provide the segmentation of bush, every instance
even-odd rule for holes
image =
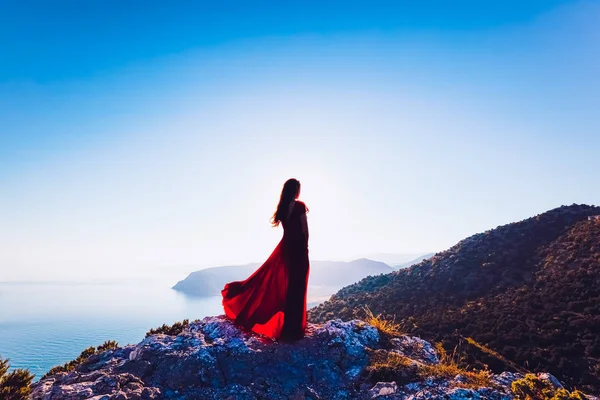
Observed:
[[[492,376],[492,372],[486,369],[478,370],[468,370],[459,366],[460,360],[456,347],[452,354],[448,354],[441,343],[436,343],[435,345],[440,362],[433,365],[421,365],[418,371],[418,375],[421,379],[425,379],[429,377],[436,378],[452,379],[458,375],[462,375],[464,380],[461,386],[472,388],[488,387],[493,385]]]
[[[101,345],[97,347],[97,352],[100,353],[101,353],[108,350],[114,350],[118,348],[118,344],[116,341],[110,340],[108,341],[106,341]]]
[[[156,334],[163,334],[172,336],[176,336],[180,334],[183,330],[185,328],[189,326],[189,321],[190,320],[186,319],[181,322],[177,322],[170,326],[163,324],[162,326],[155,329],[152,329],[146,333],[146,337]]]
[[[92,346],[86,349],[74,360],[70,361],[65,364],[61,366],[55,366],[47,373],[41,378],[44,379],[51,376],[61,372],[69,372],[73,370],[77,367],[85,362],[94,355],[102,353],[109,350],[114,350],[118,348],[118,344],[116,341],[110,340],[105,342],[96,348]]]
[[[582,393],[576,390],[572,392],[570,392],[563,388],[555,389],[553,385],[549,382],[541,379],[537,376],[533,374],[527,374],[524,378],[514,381],[511,386],[511,389],[515,395],[516,399],[521,400],[585,400],[587,397]]]
[[[30,393],[30,385],[34,377],[28,370],[22,369],[17,369],[9,373],[8,372],[10,365],[8,359],[4,360],[0,357],[0,399],[5,400],[23,400],[27,399]]]

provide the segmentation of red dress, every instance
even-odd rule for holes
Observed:
[[[299,338],[303,336],[306,328],[306,298],[309,270],[308,247],[301,223],[301,215],[307,212],[305,204],[297,200],[288,218],[282,222],[284,233],[281,240],[267,260],[246,280],[227,283],[221,292],[223,297],[222,302],[226,315],[236,323],[246,329],[274,338]]]

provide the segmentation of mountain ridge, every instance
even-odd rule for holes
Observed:
[[[344,319],[355,318],[366,305],[374,312],[404,320],[409,333],[416,334],[427,340],[442,340],[449,348],[460,344],[460,337],[470,336],[522,366],[536,370],[544,369],[564,379],[570,385],[594,391],[600,390],[600,368],[593,364],[600,351],[600,305],[600,254],[600,224],[587,219],[600,213],[600,207],[582,205],[560,207],[516,223],[508,224],[468,237],[449,249],[411,267],[385,275],[366,278],[342,289],[321,305],[309,310],[309,320],[317,322],[335,317]],[[552,267],[552,277],[574,293],[570,297],[549,284],[549,277],[539,274],[545,264]],[[470,354],[470,362],[480,361],[496,368],[502,367],[497,360],[484,354]],[[576,268],[583,275],[578,277],[568,270],[569,265],[579,259],[586,261],[585,266]],[[586,312],[578,320],[566,313],[568,307],[578,307]],[[548,261],[553,252],[560,252],[561,257]],[[572,321],[578,321],[579,330],[571,327]],[[543,311],[551,308],[556,316]],[[554,298],[555,293],[563,297]]]

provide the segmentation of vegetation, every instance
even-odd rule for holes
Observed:
[[[176,336],[180,334],[183,330],[185,328],[189,326],[189,321],[190,320],[186,319],[181,322],[177,322],[170,326],[165,324],[155,329],[152,329],[146,333],[146,337],[156,334],[163,334],[172,336]]]
[[[399,320],[412,322],[402,327],[405,332],[419,336],[431,342],[442,342],[447,349],[457,347],[462,356],[458,366],[484,369],[487,364],[492,371],[513,370],[519,371],[550,372],[570,386],[594,393],[600,392],[600,273],[600,222],[587,220],[587,216],[600,214],[600,208],[580,204],[556,209],[518,223],[511,224],[467,238],[452,248],[414,266],[383,276],[369,277],[340,291],[329,301],[309,310],[309,321],[320,322],[333,318],[351,319],[357,317],[365,305],[377,315],[393,316]],[[464,337],[472,339],[466,345]]]
[[[474,388],[487,387],[493,386],[492,375],[490,371],[486,369],[480,370],[468,370],[459,366],[457,359],[458,355],[455,351],[450,355],[445,351],[442,345],[438,343],[436,346],[440,363],[431,365],[418,363],[405,356],[398,353],[385,350],[370,350],[370,364],[366,367],[367,378],[370,382],[375,383],[381,381],[394,381],[400,385],[424,380],[428,378],[439,379],[454,379],[458,374],[462,377],[461,382],[457,382],[456,387]]]
[[[103,344],[97,347],[97,352],[100,353],[110,350],[114,350],[118,348],[118,344],[117,342],[113,340],[108,340],[110,341],[105,341]]]
[[[16,369],[9,373],[8,371],[10,367],[9,360],[0,358],[0,399],[5,400],[23,400],[27,399],[30,393],[30,385],[34,377],[28,370],[22,369]]]
[[[369,363],[365,370],[366,375],[365,379],[372,383],[394,381],[399,385],[410,383],[418,380],[417,371],[417,364],[410,359],[398,353],[385,350],[367,350],[370,354]]]
[[[65,364],[61,366],[55,366],[47,373],[41,378],[44,379],[51,376],[61,372],[68,372],[73,370],[87,361],[93,356],[104,352],[109,350],[113,350],[119,347],[116,341],[109,340],[111,341],[106,341],[101,345],[97,347],[92,346],[86,349],[74,360],[70,361]]]
[[[401,325],[395,322],[395,319],[391,320],[383,318],[380,314],[375,316],[372,312],[368,307],[364,307],[365,316],[363,319],[364,321],[378,329],[382,333],[391,337],[399,336],[403,334],[403,329]]]
[[[450,379],[454,378],[458,375],[462,375],[462,382],[458,383],[456,386],[468,388],[473,388],[490,387],[494,385],[492,379],[492,373],[488,369],[474,370],[469,370],[461,367],[455,362],[440,362],[439,364],[429,365],[423,365],[419,368],[418,375],[421,379],[425,379],[429,377]]]
[[[470,344],[484,353],[496,358],[516,371],[523,373],[528,373],[529,371],[519,366],[513,362],[507,359],[503,356],[486,346],[481,344],[473,339],[469,337],[468,338],[464,338],[468,344]]]
[[[118,342],[110,340],[97,347],[92,346],[86,349],[75,359],[66,363],[63,365],[54,367],[41,378],[43,379],[61,372],[68,372],[83,364],[94,356],[109,350],[114,350],[118,348]],[[146,337],[155,334],[163,334],[176,336],[182,332],[185,327],[189,326],[189,320],[183,320],[185,321],[175,323],[171,326],[164,324],[160,327],[153,329],[146,333]],[[5,400],[1,396],[0,399]]]
[[[586,400],[587,397],[582,393],[576,390],[572,392],[562,388],[556,389],[548,382],[539,378],[533,374],[528,374],[522,379],[517,380],[512,383],[511,388],[517,400]]]

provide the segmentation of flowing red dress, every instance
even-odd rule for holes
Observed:
[[[272,338],[299,338],[304,336],[306,325],[306,300],[309,270],[309,264],[307,240],[302,229],[301,220],[301,215],[307,212],[304,202],[296,201],[290,214],[286,220],[282,222],[284,233],[281,240],[267,260],[246,280],[227,283],[222,291],[222,302],[226,315],[236,323],[244,328]]]

